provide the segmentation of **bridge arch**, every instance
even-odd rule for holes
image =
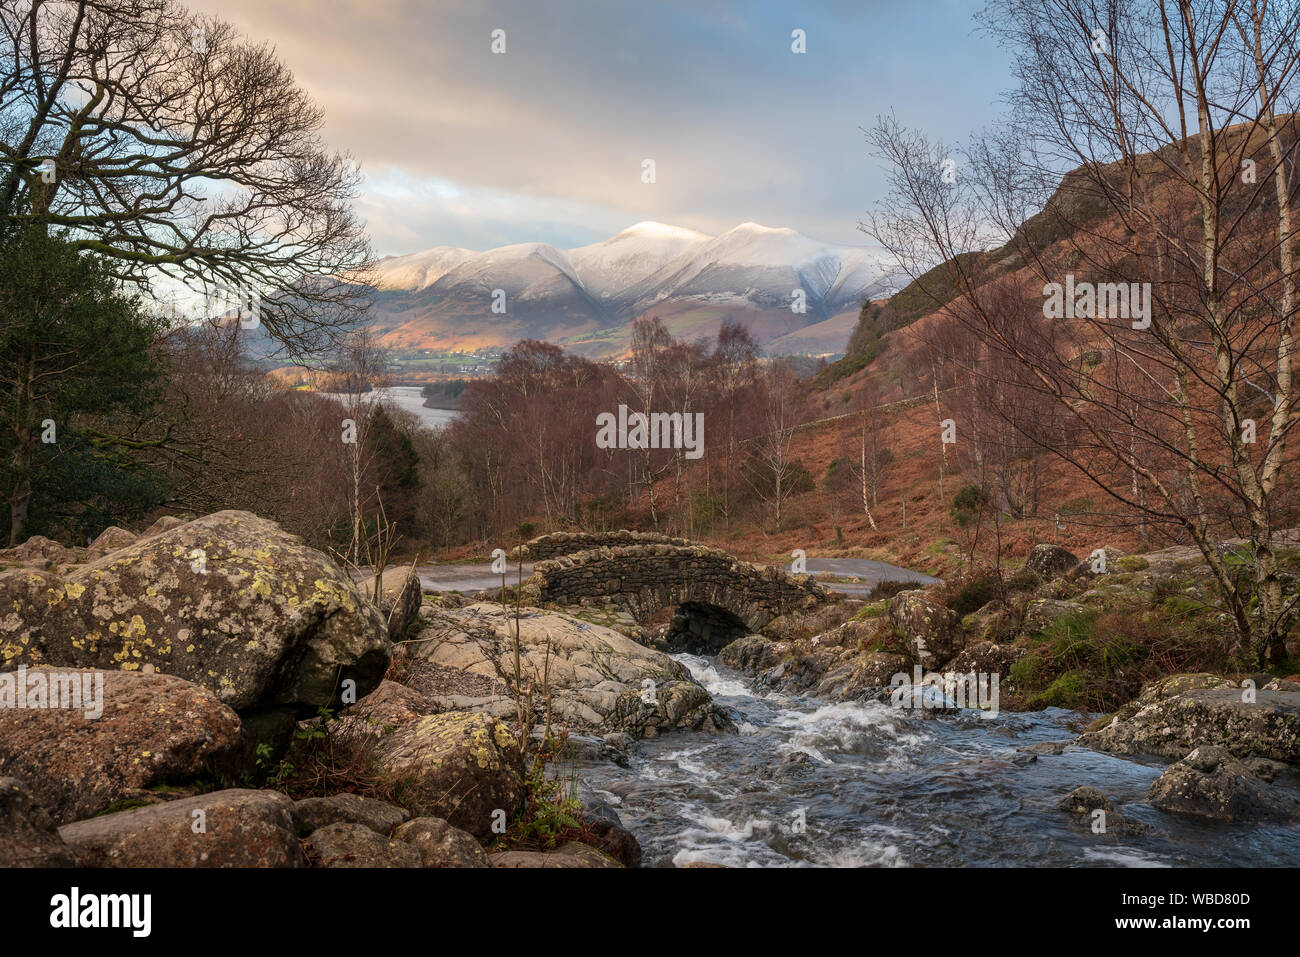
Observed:
[[[697,636],[699,643],[715,651],[720,638],[758,631],[775,617],[828,600],[828,592],[807,575],[791,575],[780,569],[743,562],[725,552],[698,545],[681,545],[664,543],[595,548],[536,562],[532,576],[525,584],[525,600],[571,606],[594,600],[617,604],[639,622],[664,608],[676,608],[684,623],[682,634]]]

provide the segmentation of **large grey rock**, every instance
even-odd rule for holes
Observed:
[[[23,782],[11,777],[0,777],[0,868],[39,868],[76,866],[76,858],[59,835],[48,815],[34,799],[30,791]]]
[[[381,615],[332,560],[270,522],[246,512],[224,510],[135,542],[60,576],[50,572],[0,571],[0,667],[41,664],[135,670],[147,665],[211,689],[222,702],[237,710],[291,706],[306,714],[340,703],[342,684],[354,681],[358,698],[377,686],[388,666],[392,651]]]
[[[1149,795],[1152,805],[1164,811],[1216,821],[1243,822],[1300,823],[1300,802],[1292,791],[1266,783],[1253,775],[1248,767],[1222,748],[1207,745],[1199,747],[1167,769],[1152,785]]]
[[[24,779],[58,825],[86,818],[125,800],[158,800],[150,789],[208,775],[233,752],[239,740],[241,724],[235,712],[220,702],[212,692],[174,676],[136,672],[41,668],[0,674],[0,689],[10,683],[53,687],[55,682],[75,682],[82,707],[0,708],[0,773]],[[89,717],[99,707],[102,715]]]
[[[380,773],[391,780],[404,782],[413,803],[419,805],[426,815],[437,816],[478,837],[489,838],[497,810],[503,813],[507,821],[515,815],[524,798],[518,743],[505,724],[484,715],[464,712],[450,712],[417,717],[398,726],[382,725],[358,716],[343,719],[353,724],[347,739],[353,747],[364,748]],[[361,736],[369,732],[369,741]]]
[[[1084,614],[1088,608],[1075,602],[1045,598],[1031,600],[1026,607],[1023,625],[1024,633],[1032,635],[1041,634],[1063,618]]]
[[[410,814],[404,809],[380,800],[352,793],[341,793],[323,797],[311,797],[294,802],[294,817],[299,834],[309,834],[334,823],[352,823],[364,825],[379,834],[387,836],[402,823],[410,818]]]
[[[1033,547],[1024,567],[1047,580],[1059,577],[1076,567],[1081,559],[1064,547],[1048,543],[1040,543]]]
[[[293,803],[286,795],[274,791],[230,789],[95,817],[63,826],[58,832],[84,867],[298,867],[304,864],[292,818]]]
[[[616,631],[563,613],[525,608],[519,621],[522,681],[535,690],[534,705],[540,720],[547,692],[553,722],[574,729],[603,733],[625,732],[643,736],[684,727],[725,727],[728,721],[703,689],[694,683],[685,667],[666,655],[643,646]],[[413,655],[427,662],[477,677],[500,690],[493,694],[432,695],[428,697],[443,710],[467,710],[499,716],[514,715],[515,701],[503,692],[507,683],[513,683],[514,610],[486,601],[459,609],[439,609],[411,645]],[[644,708],[633,707],[630,698],[644,695],[648,703]],[[650,702],[652,690],[661,705]]]
[[[1134,707],[1121,711],[1108,724],[1080,735],[1079,743],[1098,750],[1128,754],[1153,754],[1175,761],[1204,745],[1217,745],[1239,759],[1252,756],[1295,764],[1300,762],[1300,692],[1258,691],[1254,702],[1244,701],[1242,690],[1232,687],[1204,687],[1157,696],[1179,685],[1166,683],[1163,688],[1145,691]]]
[[[345,822],[339,822],[322,827],[311,834],[307,840],[309,858],[313,866],[328,868],[413,868],[422,866],[421,854],[407,843],[379,834],[364,824]]]
[[[906,590],[895,595],[889,604],[889,618],[894,627],[901,635],[913,657],[926,669],[938,669],[961,650],[964,639],[959,617],[954,611],[929,599],[923,590]]]
[[[487,854],[475,838],[467,832],[454,827],[444,820],[434,817],[419,817],[403,824],[393,833],[396,839],[408,843],[418,851],[424,867],[437,868],[480,868],[489,866]]]

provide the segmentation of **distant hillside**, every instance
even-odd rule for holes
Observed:
[[[896,284],[882,254],[873,248],[820,243],[792,230],[745,223],[716,237],[647,221],[603,241],[567,251],[542,243],[519,244],[477,253],[448,246],[379,261],[373,320],[384,344],[399,349],[465,350],[508,346],[523,338],[543,338],[590,356],[614,356],[626,351],[633,319],[647,314],[660,317],[676,335],[690,338],[713,335],[726,317],[742,321],[769,352],[826,354],[844,350],[860,302],[891,292]],[[803,300],[803,311],[792,311],[796,290]]]

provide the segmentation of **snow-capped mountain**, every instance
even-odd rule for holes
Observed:
[[[379,261],[375,321],[386,343],[394,347],[440,349],[508,346],[521,338],[544,338],[593,355],[617,354],[625,348],[630,321],[643,314],[659,315],[678,336],[711,335],[725,317],[745,321],[762,344],[858,309],[863,297],[877,298],[897,288],[880,252],[867,247],[820,243],[795,231],[745,223],[715,237],[687,229],[644,221],[600,242],[565,251],[543,243],[518,244],[477,253],[447,246]],[[790,304],[801,299],[806,311],[794,312]]]

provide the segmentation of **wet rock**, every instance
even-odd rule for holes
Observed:
[[[306,835],[332,824],[341,823],[361,824],[382,835],[388,835],[411,816],[405,809],[373,798],[351,793],[341,793],[332,796],[306,798],[295,802],[293,813],[298,833]]]
[[[327,868],[413,868],[422,866],[421,854],[414,847],[397,839],[385,837],[362,823],[340,822],[325,826],[311,833],[306,842],[308,858],[313,866]]]
[[[1089,826],[1095,833],[1104,834],[1120,831],[1130,833],[1141,833],[1147,830],[1146,826],[1123,815],[1108,798],[1095,788],[1081,785],[1058,801],[1057,807],[1061,810],[1073,815]]]
[[[481,868],[489,866],[487,855],[476,839],[467,832],[454,827],[444,820],[434,817],[419,817],[401,825],[393,834],[394,838],[410,845],[419,853],[423,866],[430,868]]]
[[[498,868],[617,868],[623,866],[612,857],[592,847],[571,841],[557,850],[544,852],[528,851],[506,851],[488,855],[490,866]]]
[[[59,835],[45,810],[35,801],[30,791],[23,782],[11,777],[0,777],[0,868],[40,868],[76,866],[76,858]]]
[[[173,676],[135,672],[37,668],[0,674],[0,703],[4,703],[4,686],[26,684],[29,704],[33,687],[51,688],[49,701],[59,697],[63,704],[78,703],[79,707],[0,708],[0,773],[24,779],[57,825],[88,817],[126,800],[160,801],[154,789],[208,774],[235,749],[241,734],[240,718],[210,691]],[[102,715],[90,717],[102,706]]]
[[[727,710],[713,703],[707,691],[697,684],[685,681],[666,681],[651,687],[647,685],[637,689],[630,688],[619,693],[603,724],[604,730],[628,733],[634,737],[653,737],[668,731],[685,730],[720,732],[735,732],[735,724]]]
[[[1164,811],[1216,821],[1267,822],[1289,824],[1300,822],[1300,802],[1292,791],[1266,783],[1252,774],[1249,768],[1223,748],[1206,745],[1196,748],[1183,759],[1170,766],[1151,787],[1150,798],[1152,805]]]
[[[1087,786],[1082,786],[1075,789],[1061,799],[1057,805],[1060,809],[1076,815],[1085,814],[1098,809],[1111,810],[1111,805],[1108,799],[1097,789]]]
[[[908,590],[896,594],[889,604],[889,620],[902,636],[914,658],[926,669],[939,668],[961,650],[964,639],[959,618],[955,612],[928,599],[923,590]]]
[[[299,867],[304,863],[293,824],[291,799],[275,791],[230,789],[100,816],[62,826],[58,831],[83,867]]]
[[[589,829],[600,843],[603,850],[626,867],[638,867],[642,858],[642,850],[638,841],[634,835],[623,827],[622,822],[615,809],[603,800],[584,804],[584,819]]]
[[[784,641],[775,641],[760,635],[749,635],[731,642],[718,652],[716,660],[723,665],[749,675],[754,675],[778,665],[790,652],[792,643]]]
[[[1238,759],[1253,756],[1294,764],[1300,763],[1300,692],[1258,691],[1253,702],[1244,701],[1242,691],[1233,687],[1203,687],[1179,692],[1176,688],[1204,680],[1225,681],[1214,676],[1176,676],[1179,680],[1167,679],[1163,686],[1145,690],[1136,702],[1122,710],[1105,725],[1085,732],[1078,740],[1081,745],[1115,753],[1156,755],[1176,761],[1203,745],[1217,745]]]
[[[9,609],[0,620],[0,668],[22,664],[136,670],[148,665],[212,690],[222,702],[235,709],[293,706],[306,715],[339,703],[344,682],[354,682],[358,698],[377,686],[388,666],[392,650],[380,615],[332,560],[268,521],[246,512],[223,511],[138,541],[60,576],[46,572],[14,581],[12,572],[0,572],[0,608]]]
[[[1079,564],[1079,557],[1061,546],[1041,542],[1033,547],[1024,567],[1048,580],[1062,576]]]

